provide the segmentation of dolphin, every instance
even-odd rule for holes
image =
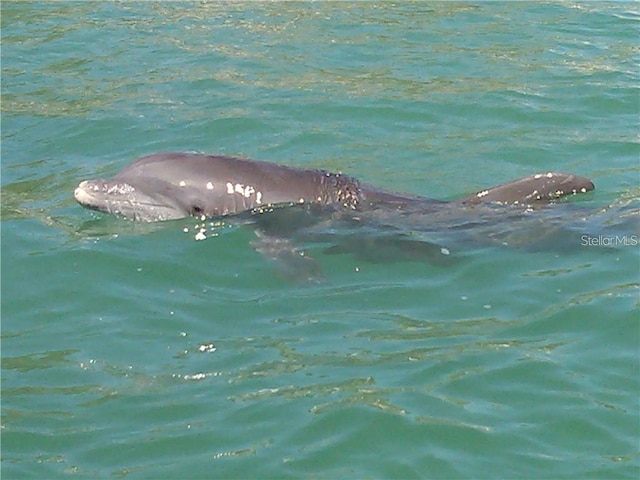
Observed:
[[[74,197],[84,207],[134,220],[151,222],[191,217],[215,217],[239,214],[248,211],[259,213],[269,211],[277,207],[304,204],[329,206],[350,211],[377,211],[383,209],[399,212],[426,212],[436,211],[443,206],[465,208],[481,205],[507,205],[530,209],[549,204],[564,197],[588,192],[595,188],[591,180],[574,174],[555,172],[538,173],[504,184],[481,190],[473,194],[448,202],[415,195],[387,191],[359,181],[351,176],[320,170],[298,168],[260,161],[198,153],[157,153],[140,158],[120,171],[110,180],[84,180],[75,188]]]

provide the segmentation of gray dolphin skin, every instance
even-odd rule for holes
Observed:
[[[194,216],[215,217],[270,209],[274,207],[299,204],[315,204],[359,211],[390,209],[395,211],[424,212],[435,210],[444,205],[464,208],[480,204],[509,205],[530,208],[551,203],[562,197],[589,192],[595,187],[589,179],[571,174],[555,172],[539,173],[501,185],[485,189],[461,199],[445,202],[414,195],[389,192],[361,182],[350,176],[319,170],[302,169],[266,162],[197,153],[159,153],[140,158],[119,172],[110,180],[85,180],[75,189],[74,198],[84,207],[140,221],[161,221]]]

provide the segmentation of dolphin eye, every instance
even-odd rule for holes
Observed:
[[[193,205],[191,208],[191,212],[190,212],[192,216],[201,216],[204,212],[204,210],[202,206],[198,205]]]

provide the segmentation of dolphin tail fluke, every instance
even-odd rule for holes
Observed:
[[[529,176],[501,185],[485,189],[458,201],[466,205],[473,205],[483,203],[493,203],[530,206],[541,204],[546,204],[567,196],[586,193],[595,188],[593,182],[587,178],[572,174],[553,172],[547,172]]]

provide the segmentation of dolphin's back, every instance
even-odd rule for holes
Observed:
[[[516,205],[533,206],[537,204],[551,202],[562,197],[589,192],[595,188],[593,182],[587,178],[572,174],[556,172],[548,172],[528,176],[500,185],[482,190],[472,195],[462,198],[456,202],[468,205],[483,203],[495,203]]]
[[[193,153],[162,153],[142,157],[116,174],[113,180],[127,183],[143,191],[148,187],[157,190],[159,182],[164,182],[174,188],[181,189],[185,198],[198,198],[201,204],[197,210],[209,216],[232,214],[253,208],[270,205],[311,202],[326,204],[337,202],[355,205],[359,198],[359,182],[348,176],[316,170],[308,170],[271,163],[224,156],[218,156]]]
[[[400,211],[406,213],[427,213],[446,203],[419,196],[390,192],[362,183],[350,176],[321,170],[312,170],[232,157],[192,153],[160,153],[142,157],[123,169],[110,180],[94,180],[81,182],[74,192],[75,199],[86,207],[135,219],[150,221],[205,215],[211,217],[234,214],[254,209],[266,209],[283,204],[310,203],[322,205],[334,205],[350,209]],[[530,176],[488,189],[449,203],[452,207],[491,203],[530,206],[547,203],[568,195],[587,192],[594,188],[592,181],[576,175],[551,172]]]

